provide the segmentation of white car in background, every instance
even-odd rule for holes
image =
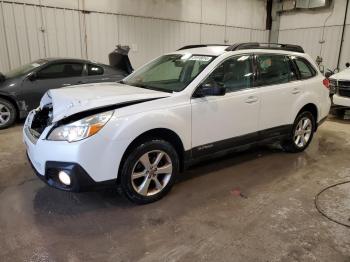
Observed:
[[[329,79],[330,81],[330,87],[333,91],[334,95],[333,96],[333,107],[337,112],[339,114],[343,114],[346,109],[350,109],[350,67],[349,69],[350,64],[346,62],[346,69],[338,73],[331,75]]]
[[[77,87],[51,90],[43,97],[40,107],[30,113],[24,125],[23,134],[28,156],[37,175],[49,185],[66,191],[83,191],[102,186],[120,187],[125,195],[134,202],[141,204],[157,201],[170,190],[179,172],[193,163],[232,151],[242,146],[278,140],[287,152],[300,152],[307,148],[319,124],[327,117],[330,107],[329,89],[324,86],[324,78],[313,61],[299,46],[275,44],[244,43],[230,46],[219,46],[201,45],[184,47],[177,51],[157,58],[136,71],[119,83],[88,84]]]

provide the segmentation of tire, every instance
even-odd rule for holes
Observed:
[[[12,103],[7,100],[0,98],[0,130],[3,129],[7,128],[14,124],[15,120],[16,120],[17,112],[15,107]]]
[[[168,193],[171,189],[176,180],[177,175],[179,171],[179,158],[177,153],[173,146],[166,141],[157,139],[152,139],[136,146],[126,158],[123,164],[120,175],[120,187],[122,192],[128,199],[137,204],[146,204],[151,203],[160,199]]]
[[[314,133],[316,129],[316,121],[312,113],[308,111],[304,111],[299,114],[296,118],[294,122],[293,127],[289,135],[289,138],[281,143],[282,146],[285,151],[293,153],[303,152],[309,145],[312,140]],[[301,127],[302,124],[305,127]]]

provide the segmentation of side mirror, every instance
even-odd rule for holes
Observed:
[[[28,79],[31,81],[35,81],[37,79],[37,75],[36,72],[34,72],[28,76]]]
[[[328,71],[325,73],[325,77],[328,78],[332,75],[332,72]]]
[[[350,63],[348,62],[344,65],[348,68],[350,67]]]
[[[207,84],[202,84],[197,90],[195,93],[195,97],[215,96],[221,96],[225,95],[226,91],[226,88],[219,86],[215,84],[209,83],[205,83]]]

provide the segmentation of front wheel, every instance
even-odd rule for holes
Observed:
[[[153,139],[153,140],[142,143],[134,148],[126,158],[121,171],[120,186],[123,192],[129,200],[138,204],[145,204],[153,202],[160,199],[169,192],[175,181],[176,176],[179,170],[179,159],[176,151],[171,144],[163,140]]]
[[[308,146],[312,140],[315,129],[316,122],[313,115],[310,112],[306,111],[299,114],[295,120],[294,124],[288,139],[282,142],[282,146],[285,151],[295,153],[304,151]]]
[[[12,103],[4,99],[0,98],[0,130],[9,127],[14,124],[14,123],[16,119],[16,109]]]

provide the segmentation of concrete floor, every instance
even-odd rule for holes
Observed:
[[[185,173],[167,197],[160,201],[147,206],[134,206],[112,191],[78,194],[68,193],[49,188],[34,176],[26,160],[24,148],[21,141],[21,125],[0,132],[0,261],[189,261],[350,261],[350,229],[331,222],[319,214],[314,207],[314,195],[323,188],[338,181],[350,180],[350,122],[342,121],[331,118],[318,131],[311,145],[306,152],[298,154],[288,154],[275,147],[257,148],[195,167]],[[334,197],[350,200],[350,186]],[[347,200],[349,208],[343,215],[350,217],[350,206]],[[245,197],[238,196],[239,189]]]

